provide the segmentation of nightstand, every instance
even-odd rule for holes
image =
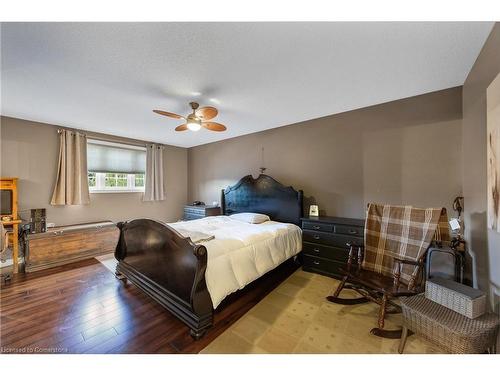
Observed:
[[[221,215],[221,208],[216,206],[196,205],[198,206],[188,205],[184,205],[184,220],[193,220],[203,218],[207,216],[214,216]]]
[[[302,259],[303,257],[303,270],[321,274],[337,278],[341,278],[340,268],[345,266],[348,258],[349,250],[347,243],[352,243],[355,245],[362,245],[364,241],[364,220],[338,217],[318,216],[320,217],[308,217],[302,218],[303,242]]]

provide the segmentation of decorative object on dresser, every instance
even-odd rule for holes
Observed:
[[[319,215],[319,209],[318,205],[310,205],[309,214],[310,217],[318,217]]]
[[[303,248],[302,252],[303,262],[303,270],[317,273],[337,278],[341,278],[343,275],[340,270],[344,266],[348,259],[349,249],[348,243],[358,246],[362,245],[364,232],[364,220],[347,218],[322,216],[314,217],[308,217],[302,218],[303,240]]]
[[[418,336],[425,338],[446,352],[456,354],[476,354],[485,353],[496,354],[496,344],[499,327],[499,319],[497,315],[492,313],[485,314],[475,319],[470,319],[462,315],[428,299],[421,293],[420,295],[400,299],[403,312],[403,331],[398,352],[403,353],[407,337],[410,330]]]
[[[426,250],[434,243],[450,242],[447,213],[445,208],[432,208],[424,209],[405,206],[382,205],[371,203],[368,207],[365,225],[365,233],[364,242],[360,245],[351,244],[347,264],[342,271],[345,275],[333,295],[326,297],[330,302],[346,305],[352,305],[370,301],[379,304],[378,327],[371,330],[374,335],[387,338],[400,338],[403,330],[384,330],[385,314],[401,312],[401,308],[392,300],[405,296],[412,296],[422,292],[424,285],[424,267]],[[340,292],[345,288],[353,289],[360,294],[361,298],[349,299],[339,297]]]
[[[28,234],[25,249],[25,271],[29,272],[54,267],[73,262],[94,257],[100,255],[111,253],[115,250],[119,236],[119,231],[116,225],[110,221],[98,222],[47,228],[47,232],[32,234]]]
[[[214,216],[221,215],[221,208],[217,206],[201,205],[184,205],[184,220],[193,220],[203,218],[209,216]]]
[[[37,233],[45,232],[46,230],[46,209],[31,209],[30,222],[30,231],[32,234]]]

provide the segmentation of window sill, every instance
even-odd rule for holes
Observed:
[[[89,190],[90,194],[91,194],[98,193],[96,194],[107,193],[144,193],[144,190],[137,190],[126,189],[122,190]]]

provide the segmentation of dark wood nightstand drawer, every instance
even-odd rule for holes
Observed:
[[[344,263],[347,262],[349,250],[342,248],[331,247],[329,246],[304,242],[303,245],[303,251],[304,255],[308,255],[312,256],[319,257],[331,260],[339,261]]]
[[[364,235],[364,228],[362,227],[351,226],[341,225],[335,225],[335,233],[340,234],[352,236],[363,237]]]
[[[199,206],[186,205],[184,208],[184,220],[194,220],[203,218],[209,216],[215,216],[220,215],[220,207],[209,206],[197,205]]]
[[[327,233],[314,231],[304,230],[303,233],[303,241],[308,242],[321,244],[333,246],[343,248],[348,248],[347,244],[348,242],[352,243],[357,246],[363,244],[363,239],[361,238],[350,236],[340,235],[331,233]]]
[[[205,212],[205,208],[203,207],[199,208],[195,206],[187,206],[184,208],[184,212],[194,214],[200,214]]]
[[[309,271],[325,274],[332,276],[340,277],[342,274],[340,269],[346,266],[344,262],[340,262],[329,260],[322,258],[312,256],[304,255],[303,258],[303,266],[304,270]]]
[[[185,213],[184,216],[184,220],[193,220],[200,219],[205,217],[205,215],[201,214],[197,214]]]
[[[333,232],[334,228],[333,224],[322,223],[310,222],[304,221],[302,227],[303,229],[326,232]]]

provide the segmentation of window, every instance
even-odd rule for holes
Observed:
[[[110,173],[88,172],[88,179],[90,192],[109,192],[132,191],[144,191],[144,183],[145,177],[144,173],[140,174]]]
[[[144,147],[132,146],[109,142],[93,140],[89,139],[87,145],[88,183],[90,192],[143,192],[145,187],[145,176],[146,150]]]

